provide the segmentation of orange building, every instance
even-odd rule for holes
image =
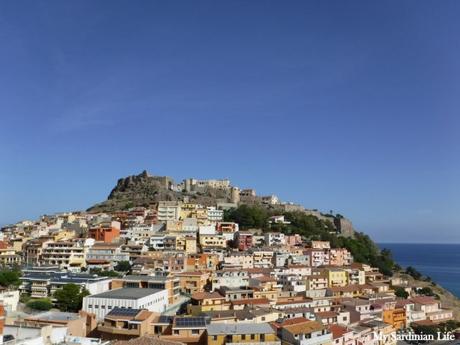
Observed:
[[[5,322],[5,310],[3,305],[0,305],[0,336],[3,337],[4,328]]]
[[[392,325],[394,329],[400,329],[405,327],[406,323],[406,316],[405,309],[399,308],[395,308],[397,309],[392,309],[384,310],[383,313],[383,320],[384,322]]]
[[[215,271],[219,263],[219,259],[218,255],[214,254],[189,254],[185,261],[185,269],[187,272],[200,271]]]
[[[106,243],[112,243],[118,240],[120,236],[120,223],[116,221],[106,222],[98,224],[98,226],[90,228],[88,235],[89,238],[93,238],[97,241],[102,241]]]
[[[196,272],[181,272],[174,275],[180,279],[180,286],[183,293],[192,294],[203,291],[205,286],[208,282],[210,278],[210,274],[206,272],[194,271]]]
[[[138,338],[153,333],[151,325],[155,318],[155,313],[141,309],[128,309],[116,307],[105,316],[103,323],[98,325],[97,329],[98,337],[105,340],[124,340]]]

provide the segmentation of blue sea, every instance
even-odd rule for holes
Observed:
[[[378,243],[380,248],[386,248],[390,249],[396,262],[403,267],[412,266],[416,268],[421,273],[432,278],[435,282],[456,295],[460,298],[460,244],[419,244],[397,243]]]

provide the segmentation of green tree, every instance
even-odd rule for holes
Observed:
[[[409,295],[407,291],[403,288],[401,287],[397,287],[395,290],[395,295],[398,297],[402,298],[407,299]]]
[[[282,212],[289,224],[272,224],[270,229],[282,232],[285,234],[298,234],[308,240],[322,240],[331,242],[331,248],[347,248],[351,253],[355,262],[368,264],[378,268],[381,273],[387,276],[391,276],[396,268],[391,252],[387,249],[382,250],[373,242],[369,236],[363,233],[355,233],[353,238],[339,236],[334,225],[335,220],[342,217],[340,214],[335,215],[323,215],[328,219],[320,219],[313,215],[309,215],[304,212],[298,211],[292,212]],[[268,220],[271,215],[280,215],[279,211],[270,211],[260,206],[241,205],[237,208],[225,211],[224,216],[225,221],[231,221],[239,223],[241,228],[245,229],[250,228],[260,228],[264,230],[269,228]]]
[[[418,325],[413,323],[411,324],[411,328],[413,329],[416,334],[425,334],[436,335],[438,331],[439,332],[447,332],[452,331],[456,329],[460,326],[460,323],[454,320],[448,320],[450,321],[439,323],[440,324],[428,325]]]
[[[228,210],[224,213],[224,218],[226,221],[230,221],[238,223],[240,227],[244,229],[251,228],[259,228],[264,229],[268,228],[268,223],[269,215],[266,209],[259,206],[251,206],[243,204],[237,208],[235,208]]]
[[[409,266],[406,269],[406,274],[410,275],[411,276],[415,279],[419,280],[422,276],[423,275],[414,268],[415,267]]]
[[[27,302],[26,306],[31,309],[41,311],[46,311],[50,310],[53,306],[52,302],[48,299],[46,298],[42,298],[44,299],[39,299],[31,300],[28,302]]]
[[[446,332],[453,331],[457,329],[460,325],[460,322],[459,322],[455,320],[448,320],[448,321],[441,323],[440,324],[441,331]]]
[[[117,263],[117,264],[114,268],[115,271],[122,272],[129,272],[131,269],[131,265],[129,261],[121,261]]]
[[[418,325],[413,323],[412,322],[411,327],[414,331],[415,334],[419,334],[430,335],[436,336],[438,331],[438,326],[434,325],[433,326],[429,325]]]
[[[62,311],[77,312],[81,310],[83,298],[90,294],[87,289],[81,289],[79,285],[73,284],[66,284],[61,288],[55,291],[54,296],[56,300],[56,304],[58,308]]]
[[[19,270],[11,270],[5,269],[0,271],[0,284],[2,287],[9,288],[17,288],[21,283],[20,279],[21,273]]]
[[[103,270],[99,268],[95,269],[91,269],[90,272],[91,274],[95,274],[102,277],[112,277],[116,278],[121,277],[121,274],[115,271],[111,270]]]
[[[433,291],[430,287],[424,287],[419,290],[418,289],[418,293],[426,296],[435,296],[434,292]]]

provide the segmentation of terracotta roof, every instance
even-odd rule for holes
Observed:
[[[226,299],[222,295],[217,292],[197,292],[193,294],[192,294],[191,298],[195,300],[214,299]]]
[[[147,319],[155,313],[152,312],[147,310],[143,310],[138,314],[136,315],[135,320],[142,321],[146,320]]]
[[[306,303],[310,302],[313,300],[310,298],[292,298],[287,299],[279,298],[276,304],[279,305],[286,305],[291,304]]]
[[[87,259],[86,262],[92,264],[97,264],[110,263],[110,261],[109,260],[99,259]]]
[[[432,297],[426,296],[419,296],[411,299],[414,303],[426,305],[429,304],[435,304],[439,303]]]
[[[111,344],[116,345],[185,345],[185,343],[181,342],[166,340],[161,340],[157,337],[153,336],[141,336],[143,337],[135,338],[130,340],[116,341]]]
[[[325,329],[325,326],[324,326],[320,323],[316,321],[309,321],[304,323],[292,325],[284,327],[282,328],[284,329],[295,335],[300,334],[307,334]]]
[[[330,318],[338,316],[336,312],[328,311],[325,311],[321,312],[317,312],[314,314],[321,318]]]
[[[278,281],[273,277],[264,275],[260,276],[258,276],[251,279],[257,280],[261,282],[274,282]]]
[[[396,305],[396,307],[403,307],[409,304],[413,304],[414,302],[410,300],[406,299],[402,299],[404,300],[397,300]]]
[[[234,300],[230,302],[234,305],[244,305],[248,304],[252,305],[257,304],[269,304],[270,302],[271,301],[266,298],[253,298],[249,299],[246,299]]]
[[[427,320],[414,321],[413,323],[417,325],[424,326],[431,326],[435,324],[433,321],[427,319]]]
[[[284,327],[301,323],[309,322],[310,320],[307,319],[303,317],[297,317],[293,318],[287,319],[282,322],[272,322],[271,325],[276,328],[280,328]]]
[[[350,332],[347,327],[340,326],[340,325],[333,324],[328,327],[330,331],[331,331],[333,335],[333,339],[336,339],[341,337],[346,333]]]

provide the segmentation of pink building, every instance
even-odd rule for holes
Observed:
[[[237,232],[236,235],[236,240],[238,248],[241,251],[245,251],[253,247],[253,234],[248,232]]]
[[[353,261],[353,259],[351,253],[345,248],[334,248],[330,250],[330,265],[335,266],[350,266]]]
[[[293,235],[289,235],[285,236],[285,241],[287,245],[292,246],[300,245],[302,242],[301,236],[299,234],[295,234]]]

